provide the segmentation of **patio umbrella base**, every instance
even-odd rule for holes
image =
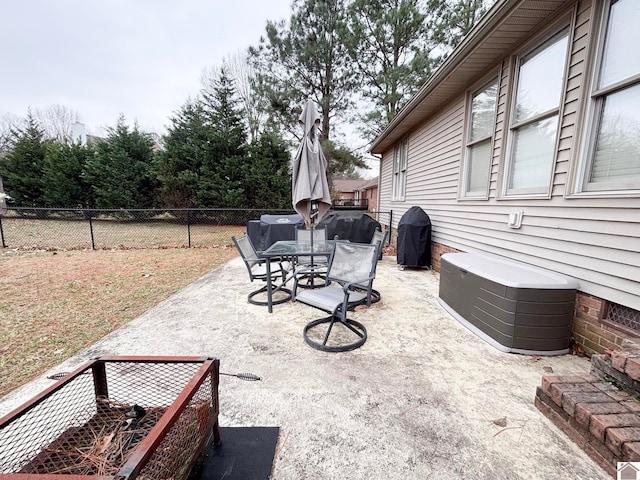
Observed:
[[[267,294],[267,285],[261,288],[250,293],[247,298],[248,302],[254,305],[263,306],[268,306],[268,300],[256,300],[255,297],[261,294]],[[291,300],[292,294],[291,290],[281,287],[273,290],[273,294],[280,292],[286,294],[280,298],[273,298],[272,305],[276,305],[280,304],[285,303]]]
[[[313,348],[319,350],[329,352],[341,352],[350,351],[358,348],[364,344],[367,338],[367,331],[363,324],[354,320],[348,319],[343,321],[333,315],[328,317],[312,321],[305,326],[303,332],[303,336],[306,343]],[[327,330],[322,334],[323,329],[320,325],[329,324]],[[332,332],[334,333],[331,344],[329,344],[329,338]],[[354,336],[357,338],[353,341]]]

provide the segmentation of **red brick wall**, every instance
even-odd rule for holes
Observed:
[[[448,253],[455,253],[460,251],[456,249],[438,243],[432,242],[431,250],[432,262],[432,269],[439,272],[441,267],[440,259],[443,254]]]
[[[577,343],[581,345],[585,353],[590,356],[595,353],[604,353],[606,349],[613,350],[618,349],[621,345],[623,340],[631,336],[617,329],[599,321],[599,316],[604,300],[597,297],[580,292],[578,292],[575,305],[572,329],[573,336]]]

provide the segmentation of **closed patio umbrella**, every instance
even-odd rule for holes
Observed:
[[[327,162],[320,145],[318,134],[318,126],[320,122],[320,117],[313,102],[308,99],[299,118],[304,130],[304,134],[294,160],[292,176],[292,193],[293,207],[304,219],[306,224],[312,226],[322,220],[327,214],[331,206],[331,198],[326,174],[327,168]]]

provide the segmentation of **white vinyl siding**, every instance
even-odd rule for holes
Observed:
[[[598,31],[594,24],[607,9],[609,4],[601,0],[578,0],[542,19],[538,18],[518,43],[505,47],[500,55],[434,108],[424,110],[416,120],[411,122],[406,197],[403,202],[391,202],[394,143],[385,148],[380,170],[380,211],[392,211],[394,230],[405,211],[413,205],[419,206],[430,216],[432,227],[432,242],[465,252],[488,252],[569,275],[580,281],[581,291],[640,311],[640,249],[637,242],[640,237],[640,196],[573,195],[568,186],[578,184],[576,166],[585,159],[579,138],[594,136],[585,118],[590,112],[593,89],[589,83],[599,45],[594,35]],[[557,137],[553,151],[555,158],[547,181],[551,187],[548,195],[504,197],[504,164],[509,158],[514,111],[509,107],[514,103],[519,65],[511,60],[514,52],[529,52],[569,23],[568,47],[569,55],[559,97]],[[482,201],[461,201],[466,150],[469,143],[468,122],[468,90],[475,91],[479,79],[488,77],[498,70],[499,75],[488,198]],[[509,17],[497,27],[514,36],[525,22],[537,15],[543,2],[526,1],[514,8],[518,17]],[[514,230],[507,226],[509,213],[516,210],[524,212],[522,227]],[[491,44],[497,49],[504,37],[502,32],[493,39]],[[548,30],[542,32],[540,26],[549,25]],[[443,80],[443,89],[451,83]],[[540,42],[534,43],[539,34]]]
[[[467,145],[463,173],[462,197],[486,199],[488,195],[489,183],[493,152],[493,137],[495,129],[497,84],[497,78],[470,96],[470,109],[467,130]]]
[[[640,3],[636,0],[618,0],[606,3],[600,33],[600,48],[596,64],[599,66],[597,78],[592,82],[594,86],[591,97],[590,116],[592,132],[586,135],[587,143],[586,164],[583,168],[581,190],[585,192],[627,192],[640,189],[640,27]]]
[[[568,43],[568,30],[565,29],[537,49],[519,58],[517,83],[515,90],[510,131],[510,153],[507,163],[504,195],[548,195],[554,162],[559,120],[559,114]]]

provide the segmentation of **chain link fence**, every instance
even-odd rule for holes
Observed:
[[[151,248],[193,248],[232,244],[230,236],[243,234],[249,220],[259,220],[262,214],[285,215],[294,214],[294,210],[266,209],[262,210],[242,209],[122,209],[116,210],[94,209],[59,209],[14,207],[0,210],[0,245],[4,248],[57,250]],[[392,212],[366,212],[384,226],[391,224]]]

